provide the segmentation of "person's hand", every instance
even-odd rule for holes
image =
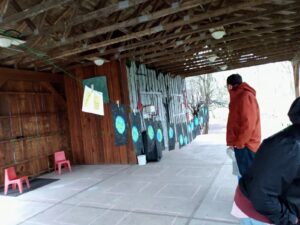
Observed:
[[[234,147],[233,146],[229,146],[228,145],[227,150],[234,150]]]

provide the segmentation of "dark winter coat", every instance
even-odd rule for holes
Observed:
[[[288,225],[295,224],[295,222],[300,216],[300,97],[294,101],[288,114],[293,124],[287,128],[263,141],[256,155],[252,165],[245,176],[240,180],[239,187],[243,195],[249,199],[257,211],[268,218],[273,223],[277,225]],[[236,197],[235,201],[242,210],[244,206],[239,203],[239,199]]]

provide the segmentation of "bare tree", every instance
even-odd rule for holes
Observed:
[[[207,74],[208,75],[203,75],[191,78],[187,78],[187,88],[188,102],[188,106],[192,114],[195,115],[199,113],[199,107],[203,104],[207,105],[208,111],[208,115],[207,122],[205,125],[203,133],[207,135],[209,128],[209,119],[210,111],[215,108],[226,107],[228,104],[228,100],[225,93],[226,91],[225,87],[219,84],[213,75]]]

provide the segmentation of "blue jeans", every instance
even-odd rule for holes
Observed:
[[[245,147],[242,149],[234,148],[235,155],[236,159],[240,174],[242,177],[246,174],[248,170],[251,166],[253,162],[255,155],[251,150],[246,147]]]
[[[243,218],[245,219],[240,219],[240,225],[267,225],[269,224],[265,223],[255,220],[251,218]]]

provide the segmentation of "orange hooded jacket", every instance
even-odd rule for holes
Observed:
[[[230,96],[229,113],[227,125],[227,131],[226,138],[228,146],[233,146],[238,148],[247,147],[253,152],[256,152],[260,144],[261,140],[261,135],[260,116],[259,107],[256,98],[256,91],[245,82],[237,87],[229,91]]]

